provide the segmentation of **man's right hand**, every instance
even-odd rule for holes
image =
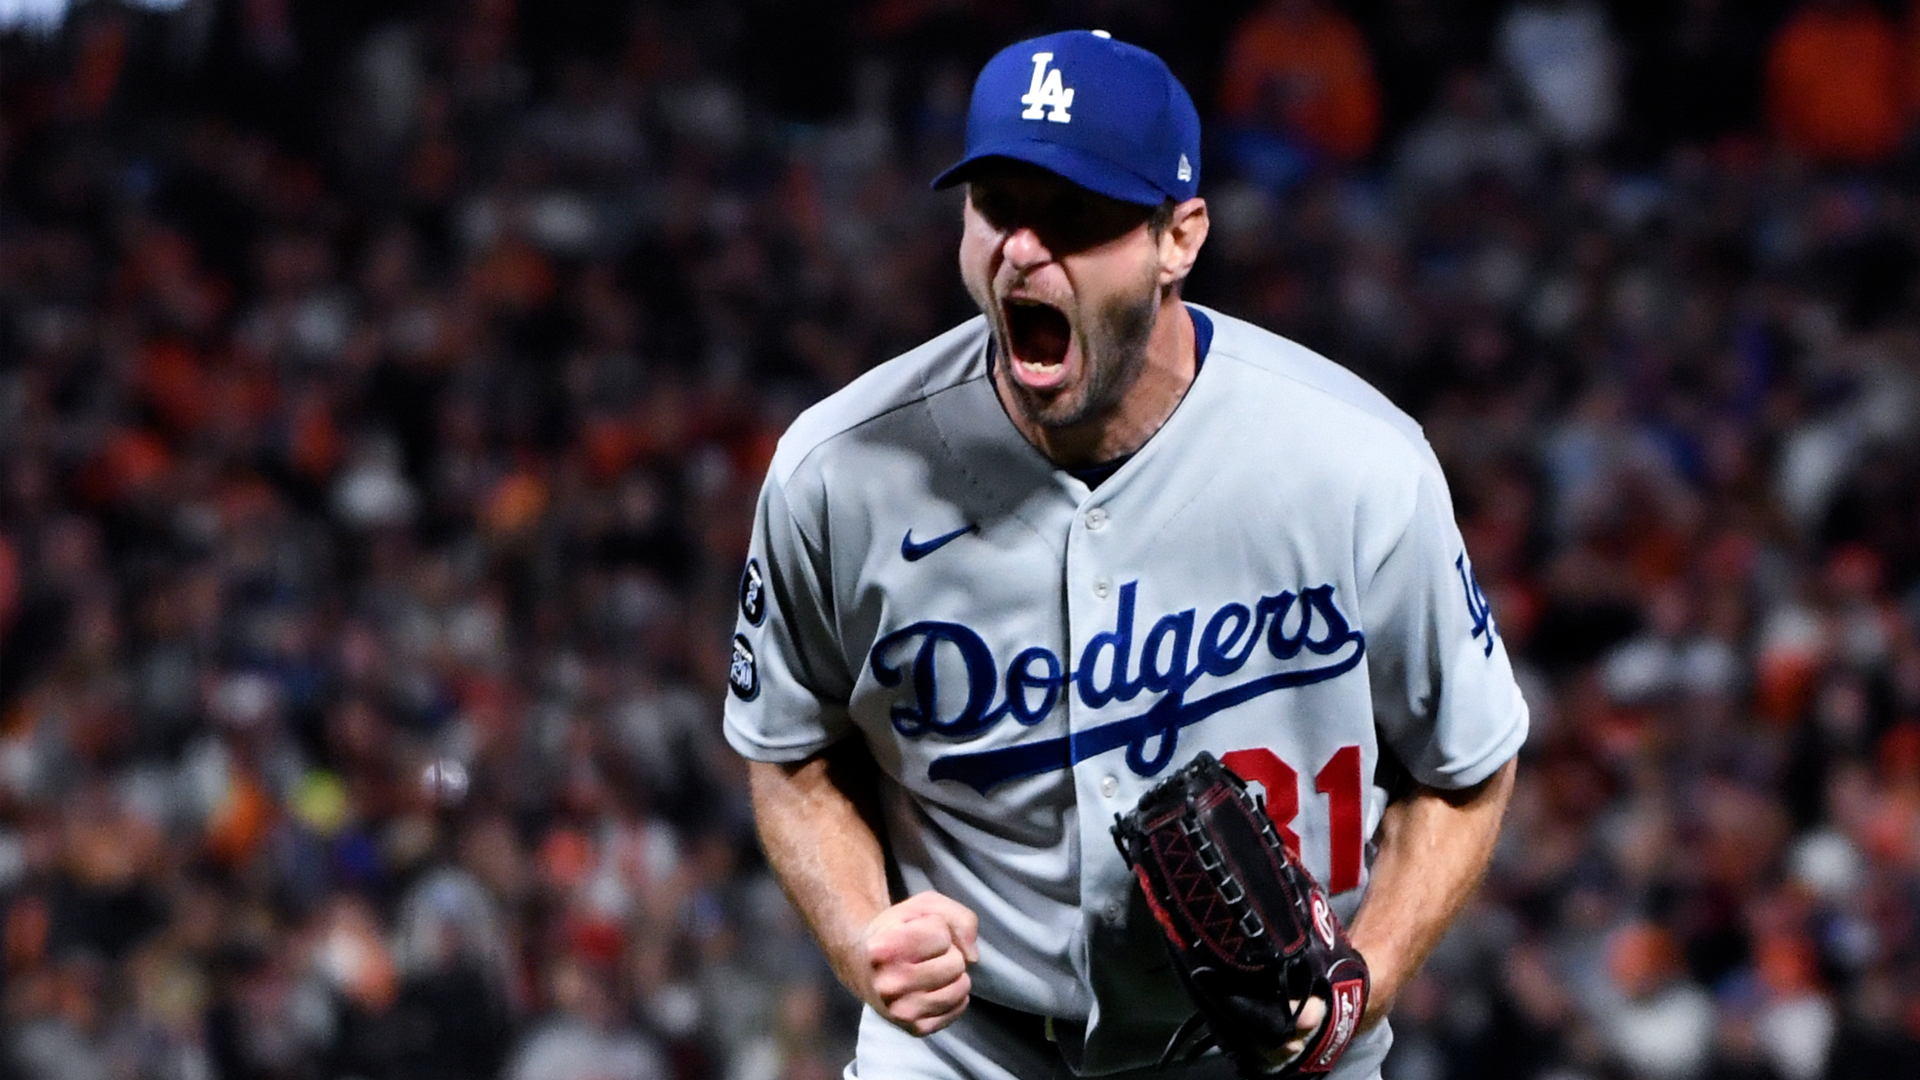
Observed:
[[[952,1023],[968,1006],[970,991],[969,965],[978,962],[977,917],[969,908],[937,892],[922,892],[883,910],[873,918],[857,944],[859,969],[866,976],[863,997],[884,1019],[915,1036],[926,1036]]]

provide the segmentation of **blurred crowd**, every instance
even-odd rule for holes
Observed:
[[[780,430],[818,396],[971,312],[953,264],[959,197],[925,185],[956,154],[972,73],[998,46],[1039,30],[1099,25],[1167,56],[1209,118],[1203,185],[1216,225],[1187,295],[1300,339],[1373,380],[1422,421],[1449,473],[1464,533],[1535,715],[1511,815],[1486,888],[1399,1005],[1391,1080],[1837,1080],[1920,1075],[1920,12],[1865,0],[1271,0],[1184,6],[1141,0],[569,0],[190,0],[172,12],[93,1],[0,41],[0,1073],[29,1080],[831,1080],[849,1056],[855,1014],[757,856],[739,763],[718,736],[726,647],[755,492]]]

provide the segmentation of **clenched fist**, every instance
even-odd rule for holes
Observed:
[[[922,892],[883,910],[869,923],[857,946],[865,985],[861,996],[885,1019],[911,1034],[922,1037],[947,1026],[967,1008],[970,991],[969,965],[978,962],[977,916],[968,908],[938,892]]]

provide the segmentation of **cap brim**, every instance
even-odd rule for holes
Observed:
[[[1079,186],[1121,201],[1155,207],[1170,197],[1169,193],[1131,172],[1099,157],[1071,147],[1049,142],[1018,140],[979,147],[935,178],[931,186],[937,190],[965,182],[975,166],[988,159],[1003,158],[1021,161],[1044,168]]]

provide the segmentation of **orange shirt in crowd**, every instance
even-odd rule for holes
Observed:
[[[1288,132],[1336,160],[1351,161],[1367,153],[1379,131],[1381,102],[1367,47],[1359,30],[1348,18],[1315,0],[1274,0],[1254,12],[1236,31],[1230,43],[1221,91],[1222,112],[1230,121]]]
[[[1920,117],[1920,0],[1909,0],[1904,25],[1904,38],[1899,59],[1903,71],[1902,92],[1902,104],[1909,122]]]
[[[1824,0],[1808,5],[1783,24],[1773,42],[1768,60],[1767,110],[1772,129],[1788,145],[1815,162],[1873,165],[1893,156],[1905,131],[1904,76],[1899,35],[1893,24],[1868,3],[1851,0]]]

